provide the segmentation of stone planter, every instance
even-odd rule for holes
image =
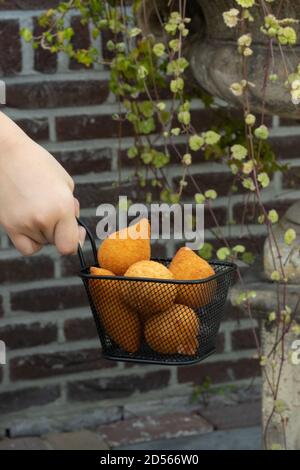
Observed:
[[[187,16],[192,18],[190,35],[185,52],[190,61],[193,75],[198,84],[210,93],[232,104],[239,106],[242,100],[233,95],[229,88],[232,83],[242,79],[240,56],[237,51],[236,42],[239,33],[236,28],[231,29],[226,26],[222,17],[222,12],[238,6],[234,0],[187,0]],[[269,55],[269,49],[267,39],[260,31],[256,23],[262,24],[261,8],[257,6],[252,9],[256,22],[250,23],[250,29],[253,39],[253,56],[248,59],[249,67],[249,81],[254,82],[256,86],[250,92],[253,109],[260,112],[263,95],[264,71]],[[286,77],[281,53],[278,47],[274,45],[275,68],[269,72],[276,73],[279,77],[278,83],[269,84],[266,95],[266,107],[268,113],[297,118],[300,118],[300,108],[292,104],[289,91],[283,87]],[[155,4],[152,0],[145,0],[140,12],[140,23],[145,33],[152,33],[157,37],[163,39],[163,34],[161,25],[158,19]],[[300,0],[293,0],[293,2],[284,2],[281,11],[281,17],[300,18]],[[285,48],[284,52],[287,63],[295,69],[299,61],[294,49]],[[156,0],[157,8],[164,19],[169,9],[168,4],[165,0]],[[178,1],[172,2],[173,9],[178,9]]]
[[[284,439],[281,416],[278,412],[272,413],[274,402],[265,373],[270,377],[278,377],[283,351],[280,345],[272,357],[272,361],[267,362],[262,371],[263,382],[262,399],[262,419],[263,433],[268,427],[268,435],[267,442],[262,442],[262,448],[266,444],[268,449],[279,446],[291,450],[300,450],[300,345],[299,340],[292,331],[285,336],[284,347],[284,359],[281,374],[281,379],[276,402],[278,407],[283,409],[282,415],[286,422],[286,439]],[[265,319],[277,307],[276,292],[276,285],[268,282],[261,276],[261,266],[258,266],[256,271],[249,274],[245,281],[248,289],[256,291],[256,297],[252,302],[253,311],[260,327],[262,355],[267,357],[276,342],[276,329],[266,328]],[[296,319],[300,321],[299,286],[295,285],[288,285],[286,303],[292,310],[296,310]],[[232,303],[235,304],[235,299],[245,290],[238,285],[233,288],[231,295]]]
[[[274,229],[274,233],[277,245],[281,254],[282,260],[281,264],[277,256],[274,260],[273,255],[277,253],[275,244],[272,238],[266,240],[264,251],[264,270],[267,277],[269,280],[275,269],[280,273],[282,264],[285,276],[290,284],[300,284],[300,202],[297,202],[290,207],[285,215],[279,223]],[[294,229],[297,235],[297,238],[291,246],[287,246],[284,240],[285,232],[289,229]]]

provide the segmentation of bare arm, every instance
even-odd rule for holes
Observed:
[[[79,214],[79,202],[73,197],[74,185],[73,180],[52,155],[32,140],[11,120],[4,114],[0,112],[0,224],[4,227],[15,246],[23,255],[30,255],[40,250],[45,243],[53,243],[61,254],[70,254],[76,252],[79,241],[84,239],[84,231],[78,228],[76,218]]]

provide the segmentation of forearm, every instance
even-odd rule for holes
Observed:
[[[32,140],[10,119],[0,112],[0,224],[4,227],[15,246],[21,253],[26,255],[35,253],[47,242],[54,243],[60,253],[64,254],[76,252],[78,246],[79,238],[83,240],[83,234],[79,233],[76,219],[79,215],[79,203],[73,197],[74,183],[70,176],[50,153]]]
[[[8,151],[12,149],[14,146],[18,145],[27,140],[30,140],[28,136],[8,117],[4,113],[0,112],[0,157],[3,155],[7,155]]]

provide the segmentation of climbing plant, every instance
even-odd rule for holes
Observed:
[[[190,64],[185,54],[186,43],[190,35],[191,19],[187,13],[187,0],[168,1],[169,15],[162,15],[155,0],[153,1],[162,34],[159,40],[141,29],[139,20],[144,13],[148,3],[141,0],[130,2],[123,0],[71,0],[60,3],[58,7],[47,10],[38,20],[43,32],[35,38],[29,29],[22,29],[23,38],[54,53],[63,52],[87,67],[100,63],[110,70],[109,86],[119,106],[119,112],[112,115],[112,119],[118,121],[121,139],[123,123],[130,123],[134,131],[133,145],[127,151],[128,158],[135,161],[135,177],[137,183],[144,187],[149,179],[153,188],[159,188],[161,201],[172,203],[179,202],[188,183],[193,186],[195,202],[205,204],[213,216],[216,226],[214,233],[223,245],[215,254],[221,260],[241,260],[249,265],[253,260],[253,256],[243,244],[230,246],[214,212],[213,203],[218,197],[217,187],[203,192],[190,174],[190,166],[201,158],[219,161],[227,164],[233,176],[233,184],[229,191],[234,192],[237,185],[241,185],[259,210],[258,223],[265,225],[271,244],[271,249],[274,262],[273,282],[277,285],[278,304],[275,310],[269,313],[267,324],[276,330],[274,346],[268,356],[264,356],[254,327],[253,332],[261,365],[273,399],[273,409],[265,427],[264,443],[266,448],[280,449],[282,445],[269,439],[268,435],[273,416],[277,417],[282,425],[283,441],[285,444],[286,406],[278,398],[282,367],[270,374],[267,365],[272,364],[280,347],[283,351],[286,334],[290,331],[300,334],[300,328],[295,319],[295,312],[286,304],[287,292],[285,272],[273,228],[279,222],[279,216],[275,208],[266,210],[261,192],[269,186],[274,171],[284,171],[270,147],[265,108],[258,119],[252,108],[249,91],[257,85],[249,80],[248,71],[249,58],[253,56],[252,39],[253,22],[262,33],[269,48],[272,60],[268,60],[263,71],[263,106],[269,84],[280,80],[275,71],[272,51],[275,46],[281,50],[285,78],[281,86],[289,90],[291,102],[295,105],[300,104],[300,63],[296,70],[291,70],[284,56],[285,48],[292,48],[298,40],[295,25],[299,21],[294,18],[281,18],[283,0],[233,0],[234,7],[222,13],[222,20],[228,28],[236,29],[236,45],[240,60],[242,74],[230,86],[231,93],[242,100],[242,118],[234,118],[224,109],[217,109],[214,98],[189,84],[187,78]],[[75,33],[67,19],[74,13],[80,15],[82,25],[90,25],[94,40],[106,38],[105,46],[107,53],[104,59],[97,48],[91,46],[87,49],[75,48],[73,40]],[[203,105],[218,113],[217,125],[197,133],[197,125],[193,122],[192,101],[194,97],[202,101]],[[239,278],[244,290],[235,303],[242,305],[252,320],[252,302],[257,293],[248,291],[239,270]],[[171,152],[182,166],[182,175],[177,186],[169,183],[167,175],[171,159]],[[287,229],[284,241],[288,247],[294,242],[297,233],[292,229]],[[212,246],[206,243],[199,253],[208,258],[213,255]],[[255,7],[261,10],[260,20],[253,12]],[[146,196],[147,202],[151,202],[153,193],[149,190]],[[120,151],[119,162],[121,179],[122,155]],[[282,364],[285,358],[283,353],[281,357]]]

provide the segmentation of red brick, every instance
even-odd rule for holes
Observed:
[[[300,167],[293,167],[283,174],[283,186],[285,189],[289,189],[298,190],[300,186]]]
[[[219,333],[217,337],[216,346],[216,353],[220,354],[224,352],[225,340],[225,338],[224,333]]]
[[[153,243],[151,246],[151,255],[153,258],[166,259],[167,257],[167,242],[162,241],[161,243],[157,242]]]
[[[66,320],[64,324],[64,330],[65,338],[69,341],[77,341],[85,339],[92,339],[97,337],[97,331],[94,320],[91,315],[91,318],[78,319],[80,318]]]
[[[25,380],[30,380],[48,377],[57,376],[87,371],[113,367],[115,363],[107,361],[101,358],[101,352],[100,347],[96,349],[89,349],[74,351],[58,352],[46,354],[37,354],[13,358],[10,362],[10,376],[12,381]]]
[[[191,113],[191,121],[194,127],[197,132],[201,132],[206,131],[210,129],[215,126],[217,126],[221,124],[223,118],[220,113],[215,111],[216,110],[199,109],[201,110],[192,110]]]
[[[297,134],[296,136],[278,137],[271,138],[271,145],[278,159],[288,159],[299,158],[300,154],[299,148],[300,146],[300,138]],[[293,125],[295,125],[295,121],[292,121]]]
[[[38,10],[46,8],[53,8],[59,4],[61,0],[39,0],[37,3],[37,0],[3,0],[0,4],[0,10]]]
[[[249,378],[251,378],[260,375],[260,369],[258,360],[250,358],[248,359],[242,359],[234,361],[228,361],[211,363],[205,362],[196,366],[182,367],[178,369],[178,379],[180,383],[191,382],[198,384],[202,384],[207,377],[211,379],[213,384],[218,383],[227,382]]]
[[[252,401],[254,402],[241,403],[237,403],[232,406],[213,405],[201,409],[201,416],[202,416],[213,425],[214,429],[219,430],[235,429],[247,427],[247,428],[261,425],[261,412],[262,406],[259,401]]]
[[[80,200],[81,208],[85,208],[98,207],[99,204],[103,204],[107,203],[112,204],[116,204],[120,195],[127,196],[131,198],[136,194],[136,187],[132,184],[124,184],[119,187],[113,187],[113,183],[110,184],[106,183],[88,183],[84,184],[77,184],[75,189],[75,193],[76,197]]]
[[[111,159],[112,157],[110,149],[104,148],[105,149],[81,150],[73,151],[68,151],[56,152],[55,155],[56,158],[71,175],[76,175],[89,173],[93,172],[95,173],[99,173],[103,171],[111,171]]]
[[[255,342],[253,329],[246,329],[244,330],[237,330],[233,332],[232,332],[231,336],[232,344],[232,349],[235,350],[239,350],[256,349],[256,344]],[[259,330],[255,328],[256,335],[259,336]]]
[[[75,33],[71,41],[73,46],[75,50],[84,49],[88,49],[90,46],[90,40],[89,29],[88,25],[82,25],[81,18],[77,17],[73,17],[71,20],[71,26],[74,30]],[[86,65],[78,63],[78,61],[74,59],[70,59],[70,70],[86,69]]]
[[[52,278],[54,274],[54,266],[53,261],[50,257],[44,256],[37,256],[39,257],[28,258],[6,259],[0,259],[0,284],[7,283],[14,283],[38,280]]]
[[[77,276],[81,268],[80,267],[80,263],[78,257],[66,257],[61,260],[61,264],[62,276],[68,277],[73,276]],[[91,261],[91,264],[94,264],[91,256],[91,252],[86,253],[88,252],[84,252],[87,262]]]
[[[228,299],[225,305],[224,316],[224,320],[236,320],[238,323],[241,319],[245,318],[249,318],[248,313],[246,317],[246,314],[246,312],[243,316],[242,310],[240,308],[233,306],[231,302]]]
[[[55,73],[57,70],[57,54],[54,54],[38,45],[38,47],[34,50],[34,69],[42,73]],[[45,31],[38,23],[38,19],[34,17],[34,36],[39,36]]]
[[[56,118],[57,139],[60,141],[81,140],[88,139],[115,138],[122,136],[133,136],[133,126],[127,121],[125,121],[120,125],[119,121],[113,120],[111,115],[106,116],[92,115],[82,115],[78,116],[68,116]]]
[[[81,268],[80,267],[79,257],[66,257],[61,260],[61,265],[62,275],[66,277],[72,276],[76,276],[78,275]],[[90,251],[84,251],[85,258],[87,263],[94,264],[94,261],[92,257],[92,252]]]
[[[21,71],[22,63],[21,50],[21,46],[19,30],[19,25],[18,21],[12,20],[0,20],[0,42],[1,46],[0,57],[0,76],[4,74],[8,75],[15,74]]]
[[[106,62],[110,63],[112,59],[113,59],[115,55],[113,51],[108,50],[106,46],[108,42],[108,41],[112,40],[115,42],[123,42],[123,37],[121,33],[116,36],[109,30],[104,29],[101,33],[101,40],[100,42],[102,46],[102,57]]]
[[[184,155],[186,152],[186,145],[182,144],[176,144],[176,151],[172,145],[168,146],[168,151],[170,158],[170,164],[174,165],[178,164],[182,166],[180,155]],[[128,153],[128,149],[124,149],[120,151],[120,162],[121,168],[126,167],[137,167],[140,165],[140,161],[139,156],[133,159],[128,158],[127,151]],[[165,153],[165,146],[155,146],[156,150]],[[178,153],[176,153],[179,152],[179,156]]]
[[[46,81],[8,85],[7,88],[7,106],[20,109],[33,109],[76,106],[101,104],[107,99],[108,93],[107,83],[99,80],[72,80],[70,81]]]
[[[81,208],[87,208],[96,207],[100,204],[106,203],[113,204],[117,204],[119,196],[126,196],[134,202],[145,202],[147,193],[151,191],[153,201],[158,201],[161,190],[160,188],[153,188],[150,181],[147,181],[145,187],[141,187],[137,182],[123,183],[119,186],[114,186],[113,183],[89,183],[77,184],[75,191],[76,197],[80,200]]]
[[[193,199],[196,192],[204,192],[209,189],[216,188],[219,196],[227,196],[231,191],[232,186],[234,182],[234,179],[231,173],[219,172],[214,172],[208,174],[202,173],[193,175],[193,177],[189,176],[186,179],[187,185],[183,191],[183,196]],[[181,179],[182,178],[174,178],[174,182],[177,188]],[[197,186],[194,185],[194,181],[195,182]]]
[[[281,127],[288,126],[286,127],[293,126],[293,127],[299,125],[299,119],[282,118],[280,118],[280,125]]]
[[[97,431],[108,445],[113,448],[121,446],[124,447],[134,443],[147,442],[151,442],[164,439],[177,439],[182,436],[189,436],[205,434],[214,430],[212,425],[195,412],[185,412],[176,412],[160,415],[139,416],[134,418],[108,424],[100,426]]]
[[[11,325],[0,327],[0,338],[5,342],[8,349],[19,349],[29,347],[33,347],[41,345],[45,345],[57,340],[57,326],[53,323],[49,323],[43,326],[38,323],[31,324],[25,324]]]
[[[25,119],[17,120],[16,122],[26,134],[28,134],[33,140],[38,141],[44,141],[49,139],[49,129],[48,120],[45,118],[37,118],[35,119]]]
[[[224,206],[224,208],[213,208],[213,213],[216,218],[218,223],[220,226],[225,225],[226,225],[227,221],[227,210]],[[210,210],[206,208],[205,207],[204,219],[205,229],[211,228],[215,228],[216,226],[214,218]]]
[[[71,401],[94,401],[127,397],[131,395],[136,391],[143,392],[160,389],[168,386],[170,378],[170,370],[161,370],[159,371],[146,373],[145,375],[132,375],[108,377],[104,378],[93,379],[71,383],[68,384],[68,396]]]
[[[266,235],[256,236],[252,236],[246,235],[241,237],[231,238],[226,238],[230,248],[232,248],[237,245],[244,245],[247,251],[251,251],[254,255],[261,254],[266,239]],[[206,240],[212,244],[215,250],[219,249],[221,247],[225,247],[223,239],[216,239],[212,240]]]
[[[74,286],[60,286],[36,289],[29,289],[25,291],[11,293],[11,304],[12,310],[18,310],[36,313],[37,312],[44,312],[54,310],[61,310],[79,307],[88,305],[86,293],[83,286],[78,285]]]
[[[239,203],[234,206],[233,216],[235,223],[257,224],[258,216],[262,214],[260,208],[257,204],[249,203]],[[293,200],[286,199],[284,200],[276,200],[269,202],[263,204],[267,212],[268,211],[274,209],[278,212],[279,216],[282,217],[293,202]]]
[[[39,451],[43,450],[49,450],[49,446],[48,442],[39,437],[21,437],[17,438],[7,438],[1,439],[0,444],[0,450],[3,451],[3,450],[8,451],[8,450],[12,451],[29,451],[35,450]],[[10,433],[10,429],[8,429],[8,433]]]
[[[60,387],[57,385],[47,385],[40,388],[29,388],[23,389],[4,392],[0,393],[0,411],[1,415],[8,413],[16,412],[27,408],[33,406],[42,406],[53,402],[57,400],[60,396]]]

